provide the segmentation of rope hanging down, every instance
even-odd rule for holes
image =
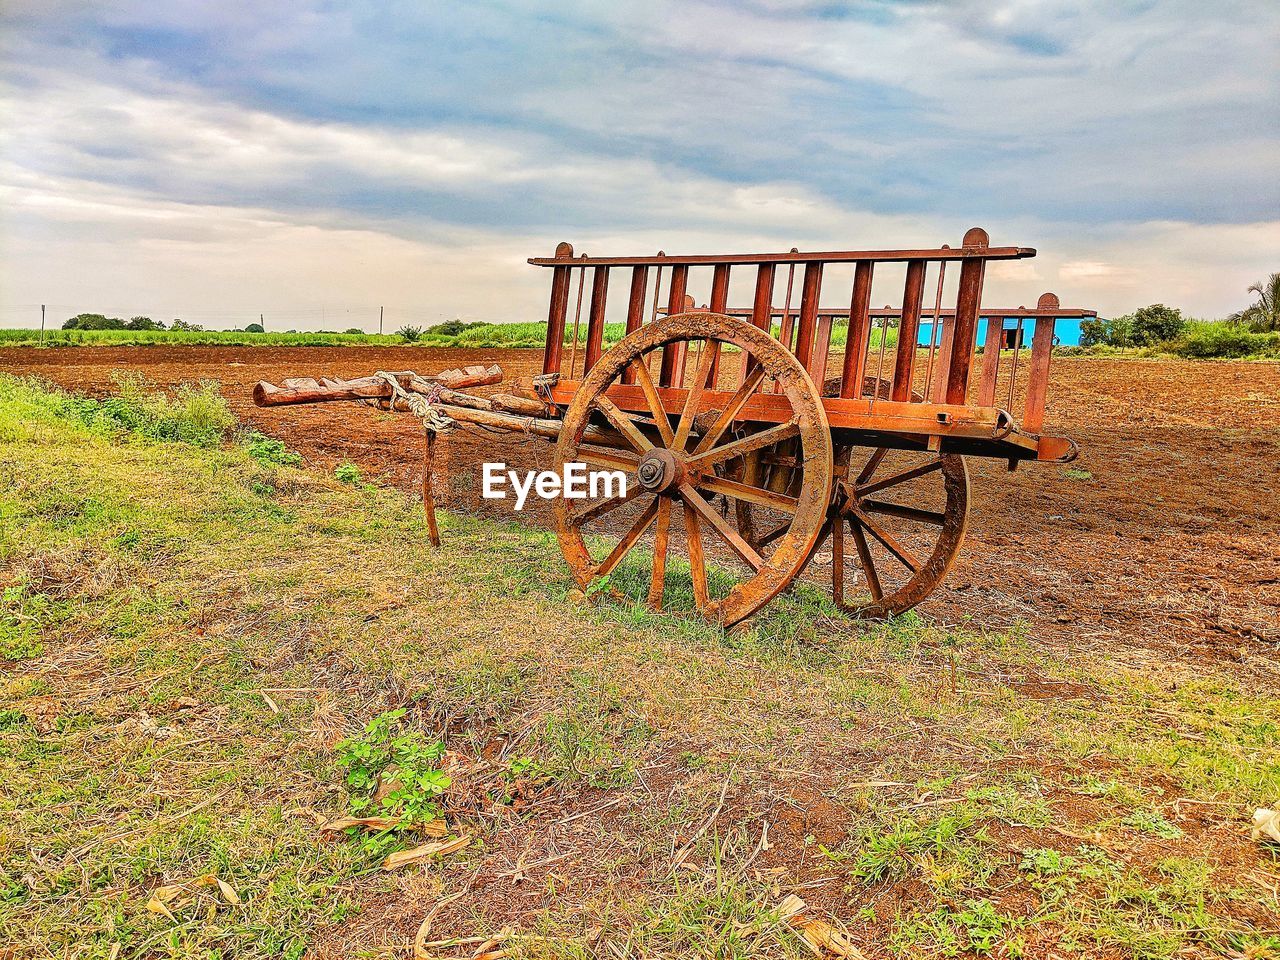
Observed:
[[[431,393],[425,395],[406,391],[400,383],[395,374],[384,371],[378,371],[373,375],[388,384],[392,393],[389,403],[391,409],[395,410],[397,402],[403,402],[406,408],[421,420],[428,433],[448,433],[457,427],[457,422],[436,408],[435,404],[440,398],[440,387],[434,384]]]
[[[376,371],[375,376],[387,383],[391,391],[389,402],[390,409],[394,410],[398,401],[402,401],[409,410],[422,421],[426,438],[422,463],[422,494],[424,511],[428,526],[429,540],[433,546],[439,547],[441,542],[435,512],[433,484],[435,441],[438,434],[451,432],[457,425],[456,421],[439,411],[433,404],[440,399],[439,385],[434,385],[430,394],[424,395],[409,392],[403,388],[394,374],[383,371]]]

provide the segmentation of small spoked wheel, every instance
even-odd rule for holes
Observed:
[[[804,567],[829,520],[833,472],[832,440],[819,395],[806,371],[780,343],[748,323],[720,314],[690,313],[668,317],[633,332],[603,356],[581,384],[565,414],[557,448],[558,464],[583,463],[591,470],[623,471],[627,481],[625,495],[599,484],[582,499],[561,499],[557,506],[557,536],[574,577],[583,590],[643,601],[657,610],[678,605],[681,598],[707,618],[728,626],[751,616],[787,586]],[[732,479],[731,464],[752,452],[784,442],[804,468],[804,481],[795,489],[780,492],[746,478]],[[751,502],[783,517],[766,556],[745,540],[727,514],[729,501]],[[656,386],[653,369],[667,347],[691,358],[683,389]],[[739,371],[743,354],[754,360],[742,382],[720,392],[710,380],[716,368]]]
[[[905,613],[929,596],[944,579],[959,551],[966,527],[969,481],[963,457],[952,454],[861,448],[842,449],[827,524],[815,553],[815,561],[831,564],[833,598],[842,609],[868,619],[880,619]]]
[[[902,614],[926,599],[945,578],[961,547],[967,522],[969,479],[963,456],[931,452],[843,446],[835,454],[835,476],[827,519],[811,558],[810,578],[830,576],[833,598],[842,610],[866,619],[881,619]],[[775,490],[790,490],[803,481],[793,450],[785,442],[751,452],[735,466],[744,480]],[[736,502],[735,519],[741,536],[756,549],[765,553],[780,531],[780,515],[757,502]],[[864,381],[863,395],[889,396],[889,383],[869,377]]]

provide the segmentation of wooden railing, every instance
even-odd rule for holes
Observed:
[[[989,318],[975,400],[979,406],[995,407],[1004,317],[1034,320],[1031,360],[1026,366],[1027,398],[1022,420],[1023,428],[1038,433],[1044,418],[1044,398],[1055,319],[1093,315],[1091,311],[1062,311],[1053,295],[1042,297],[1036,308],[982,310],[980,301],[987,262],[1032,257],[1036,250],[1024,247],[991,247],[985,230],[973,228],[957,248],[710,255],[706,256],[576,257],[568,242],[558,245],[555,257],[530,259],[530,264],[553,268],[543,373],[560,373],[567,382],[585,376],[602,355],[610,279],[619,271],[629,270],[625,324],[628,334],[665,313],[684,313],[700,298],[709,312],[741,316],[762,330],[772,331],[775,319],[781,321],[777,335],[820,386],[827,377],[833,321],[848,317],[848,333],[840,365],[839,399],[867,399],[867,377],[888,382],[887,396],[877,390],[871,399],[908,404],[916,391],[925,397],[924,404],[968,405],[979,318]],[[665,347],[656,377],[661,388],[681,388],[686,376],[683,343]],[[754,268],[752,306],[733,309],[728,305],[731,276],[743,269]],[[871,308],[873,283],[881,289],[900,276],[901,308]],[[847,291],[849,307],[822,307],[824,288],[829,295],[841,285]],[[576,358],[584,299],[588,309],[581,361]],[[573,301],[570,364],[565,368],[564,348]],[[743,356],[729,389],[739,384],[752,359]],[[837,281],[835,268],[853,265],[848,287]],[[918,343],[923,319],[930,323],[927,350]],[[897,322],[897,345],[887,346],[890,319]],[[692,283],[702,279],[706,297],[693,298]],[[948,269],[958,262],[958,275],[948,284]],[[882,332],[877,347],[871,347],[875,330]],[[634,383],[634,373],[628,372],[622,382]],[[1011,360],[1017,377],[1018,352]],[[584,298],[590,272],[590,297]],[[724,380],[717,369],[713,383]]]

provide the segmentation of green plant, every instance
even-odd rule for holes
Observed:
[[[301,463],[303,457],[289,450],[281,440],[268,436],[256,431],[252,431],[245,435],[244,441],[246,449],[250,456],[265,466],[274,466],[279,465],[294,466]]]
[[[1032,848],[1026,850],[1019,865],[1019,870],[1028,873],[1044,876],[1053,876],[1067,873],[1075,867],[1078,862],[1076,858],[1051,848]]]
[[[1177,355],[1189,358],[1236,358],[1280,356],[1280,332],[1260,333],[1252,332],[1244,326],[1227,322],[1194,322],[1189,324],[1180,338],[1169,345],[1170,351]]]
[[[1252,332],[1257,333],[1280,332],[1280,272],[1270,274],[1267,279],[1250,285],[1248,291],[1257,295],[1257,300],[1247,308],[1230,316],[1227,320],[1232,324],[1245,326]]]
[[[1143,809],[1138,809],[1129,814],[1122,822],[1126,825],[1143,832],[1165,839],[1176,839],[1183,836],[1183,831],[1174,824],[1168,821],[1159,811]]]
[[[974,821],[974,815],[970,810],[955,814],[947,814],[931,822],[923,824],[911,819],[900,820],[887,831],[865,835],[860,851],[851,868],[851,874],[856,879],[869,883],[883,879],[907,876],[926,856],[935,855],[955,846],[962,839],[962,835]],[[980,831],[975,840],[981,841],[985,838]]]
[[[109,318],[101,314],[80,314],[65,321],[61,328],[65,330],[121,330],[126,329],[125,321],[119,318]]]
[[[990,953],[1012,926],[1012,921],[999,913],[989,900],[969,901],[964,910],[954,915],[955,924],[966,934],[969,948],[979,953]]]
[[[1180,310],[1160,304],[1153,304],[1139,309],[1127,318],[1130,324],[1132,342],[1138,346],[1149,346],[1174,340],[1181,334],[1186,322]]]
[[[361,328],[357,327],[351,327],[344,330],[344,334],[349,335],[360,335],[364,332]]]
[[[1134,346],[1132,315],[1110,319],[1098,318],[1088,318],[1081,321],[1081,345],[1085,347],[1108,346],[1123,348]]]
[[[430,741],[419,731],[403,731],[402,721],[407,711],[402,708],[382,713],[368,722],[359,736],[341,740],[337,746],[339,764],[346,768],[346,782],[351,792],[350,809],[357,814],[374,813],[397,821],[396,829],[417,826],[435,819],[439,814],[439,798],[451,786],[451,778],[437,767],[445,748],[439,741]]]
[[[38,630],[42,618],[48,611],[50,603],[48,596],[39,593],[32,595],[21,585],[5,586],[0,597],[0,661],[15,661],[29,659],[41,655],[43,649]]]
[[[362,475],[359,467],[352,463],[347,462],[339,465],[335,468],[334,475],[336,479],[340,482],[353,485],[359,485],[362,481]]]
[[[266,331],[261,323],[250,323],[244,328],[244,332],[249,333],[261,334]]]
[[[406,342],[415,342],[422,338],[423,331],[422,327],[410,325],[404,325],[395,332]]]

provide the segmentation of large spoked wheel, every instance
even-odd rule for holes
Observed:
[[[604,355],[580,385],[565,415],[557,447],[558,464],[583,463],[590,469],[623,470],[627,479],[626,493],[609,495],[601,483],[582,500],[561,499],[557,506],[557,534],[576,582],[586,591],[604,590],[663,608],[665,598],[685,591],[700,614],[727,627],[751,616],[787,586],[804,567],[829,520],[833,472],[832,440],[819,394],[808,374],[784,347],[761,330],[728,315],[689,313],[669,317],[636,330]],[[729,479],[727,466],[749,453],[787,440],[805,472],[798,489],[781,493],[743,479]],[[716,495],[765,507],[784,518],[767,557],[753,547],[709,500]],[[709,404],[707,383],[726,345],[753,356],[756,362],[737,391]],[[656,386],[652,370],[666,346],[697,358],[684,398]],[[753,399],[781,413],[782,423],[749,422],[740,418]],[[689,571],[684,580],[684,563],[668,565],[672,549],[681,550]],[[682,516],[682,531],[672,529],[677,506]],[[740,354],[727,354],[723,366],[736,365]]]

